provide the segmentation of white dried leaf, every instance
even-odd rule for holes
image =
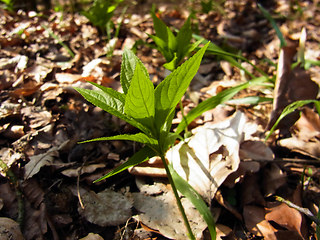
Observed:
[[[170,191],[157,196],[149,196],[139,193],[133,193],[134,207],[141,213],[133,217],[147,226],[153,229],[159,230],[160,233],[166,237],[171,239],[182,240],[188,239],[186,233],[187,231],[184,224],[183,219],[176,204],[175,198],[172,192]],[[192,230],[195,235],[196,239],[200,239],[202,236],[202,232],[206,229],[207,225],[199,213],[188,199],[182,198],[181,200],[190,223]]]
[[[239,147],[246,121],[244,113],[237,112],[230,118],[222,122],[216,124],[206,125],[195,129],[195,134],[184,142],[181,142],[168,151],[166,155],[167,159],[172,163],[174,168],[180,176],[187,180],[190,185],[209,202],[210,202],[219,186],[224,182],[228,175],[237,170],[240,162],[239,153]]]

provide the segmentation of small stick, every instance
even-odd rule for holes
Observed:
[[[304,214],[317,224],[319,227],[320,225],[320,218],[319,220],[316,216],[315,217],[312,213],[308,208],[304,208],[300,207],[293,203],[289,201],[282,198],[283,197],[276,196],[276,200],[280,202],[282,202],[286,204],[290,207],[295,209],[300,212]]]

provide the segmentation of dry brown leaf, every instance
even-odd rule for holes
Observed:
[[[274,155],[272,151],[265,143],[258,141],[253,141],[249,140],[241,143],[240,147],[239,154],[241,160],[245,159],[258,160],[272,160],[274,159]]]
[[[266,214],[266,220],[275,222],[279,225],[289,230],[288,234],[290,231],[297,233],[295,239],[306,239],[307,233],[307,228],[305,218],[305,216],[297,210],[288,206],[287,204],[283,203],[279,205],[268,209],[270,212]],[[292,196],[289,200],[290,201],[295,204],[301,207],[302,205],[302,201],[301,196],[302,186],[298,185]],[[279,234],[283,234],[280,231]],[[280,238],[283,239],[285,238]]]
[[[25,219],[28,219],[28,221],[25,221],[25,226],[23,232],[26,240],[37,239],[43,239],[45,234],[48,232],[48,218],[47,214],[46,205],[44,201],[44,192],[37,181],[37,180],[33,179],[29,179],[22,184],[22,190],[24,195],[25,211]],[[55,229],[51,227],[51,232],[54,233]]]
[[[245,223],[246,226],[249,231],[257,236],[265,237],[263,238],[266,240],[277,240],[277,238],[275,234],[276,230],[272,226],[266,219],[265,221],[265,212],[264,208],[253,205],[245,205],[243,209],[243,215]]]
[[[82,240],[104,240],[99,234],[91,233],[89,233],[86,237],[79,239]]]
[[[286,173],[281,170],[278,165],[273,163],[269,165],[264,168],[263,177],[263,185],[264,195],[266,196],[270,196],[276,193],[276,190],[280,187],[287,183]]]
[[[281,226],[286,228],[286,229],[298,232],[301,236],[302,216],[300,212],[292,208],[291,208],[284,203],[279,204],[281,205],[271,208],[269,213],[266,214],[265,219],[269,221],[273,221],[280,225]]]
[[[240,162],[239,155],[239,147],[246,120],[244,114],[240,112],[236,112],[233,116],[226,120],[216,124],[210,124],[194,129],[194,135],[188,139],[179,143],[167,152],[166,157],[180,176],[187,180],[190,185],[209,202],[214,196],[217,189],[230,174],[237,170]]]
[[[217,231],[216,239],[223,239],[221,238],[227,236],[231,231],[232,233],[232,229],[227,226],[220,224],[216,224],[216,233]]]
[[[30,178],[34,175],[38,173],[40,171],[41,167],[51,165],[54,161],[55,159],[59,157],[58,149],[57,147],[53,147],[45,153],[37,155],[32,156],[31,155],[30,160],[25,166],[25,179],[29,179]]]
[[[267,129],[270,129],[278,118],[285,107],[291,103],[298,100],[315,99],[318,93],[319,86],[314,82],[312,81],[310,76],[308,72],[299,66],[298,66],[291,70],[291,64],[294,57],[296,53],[296,49],[297,45],[293,43],[289,46],[283,47],[280,52],[278,64],[278,69],[274,94],[273,110],[270,117]],[[298,112],[294,112],[287,116],[278,124],[278,128],[279,128],[282,134],[287,134],[291,126],[298,120],[299,116]]]
[[[290,138],[282,139],[279,141],[279,145],[300,153],[316,158],[320,158],[319,140],[320,134],[320,119],[319,114],[310,109],[306,107],[302,109],[301,116],[294,126],[298,129],[292,134],[294,135]]]
[[[0,239],[7,240],[11,239],[18,240],[23,240],[24,238],[20,230],[20,227],[18,223],[11,219],[10,218],[0,217]]]
[[[76,169],[67,169],[62,171],[61,173],[66,176],[71,177],[76,177],[80,174],[93,173],[95,171],[100,168],[104,168],[106,165],[102,163],[98,164],[93,164],[81,167],[79,167]]]
[[[16,217],[18,213],[18,209],[15,191],[13,190],[15,189],[11,188],[10,183],[7,182],[7,183],[0,184],[0,195],[4,206],[2,210],[3,213],[7,216],[11,218],[15,218]]]
[[[165,177],[167,176],[162,161],[160,157],[153,157],[147,161],[140,164],[136,166],[131,167],[128,169],[129,173],[137,176],[141,176],[160,177]]]
[[[71,84],[79,80],[79,79],[83,78],[83,76],[79,74],[62,73],[57,73],[55,76],[55,78],[59,83],[64,84]]]
[[[293,151],[297,152],[316,158],[320,158],[319,140],[317,139],[312,140],[307,142],[300,139],[295,136],[293,136],[293,137],[285,139],[283,139],[279,141],[279,145],[287,148],[292,150]]]
[[[246,176],[243,183],[242,182],[241,191],[241,201],[242,205],[252,205],[254,204],[264,206],[265,204],[265,200],[261,192],[261,185],[259,182],[259,174],[257,173],[258,174],[248,175]]]
[[[83,216],[90,222],[98,225],[103,227],[108,226],[114,226],[125,223],[131,216],[131,209],[132,205],[128,199],[122,194],[108,189],[103,191],[96,194],[95,192],[89,191],[82,195],[81,198],[84,206],[83,210],[79,205],[78,209],[79,213]]]
[[[12,95],[16,97],[26,97],[31,95],[35,93],[41,86],[41,84],[39,84],[33,81],[29,81],[20,88],[12,91],[11,94]]]
[[[295,126],[296,126],[298,130],[297,135],[303,140],[309,140],[320,135],[320,115],[309,108],[303,108],[302,111],[301,115],[299,119],[296,123]]]
[[[34,129],[48,125],[51,121],[52,117],[51,113],[45,110],[42,110],[33,106],[28,106],[30,107],[25,107],[21,109],[21,113],[22,113],[24,118],[27,119],[28,123],[29,123],[28,126]]]
[[[228,187],[230,188],[234,187],[236,183],[242,182],[243,178],[248,174],[252,174],[258,172],[260,169],[260,164],[259,162],[249,161],[241,161],[237,170],[229,175],[223,183],[223,185]]]

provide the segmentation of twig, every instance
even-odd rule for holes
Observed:
[[[79,168],[78,172],[77,181],[77,194],[79,202],[80,205],[82,209],[85,209],[84,204],[83,204],[80,192],[80,175],[81,175],[84,164]]]
[[[276,158],[272,159],[243,159],[243,161],[248,161],[265,162],[282,163],[294,163],[307,164],[320,165],[320,159],[312,160],[314,159],[310,159],[292,158]]]
[[[316,216],[315,217],[312,213],[308,208],[304,208],[300,207],[293,203],[289,201],[282,198],[283,197],[276,196],[276,200],[280,202],[282,202],[286,204],[290,207],[295,209],[300,212],[304,214],[317,224],[319,227],[320,225],[320,218],[319,220]]]

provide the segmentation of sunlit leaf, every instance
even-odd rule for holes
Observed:
[[[155,118],[156,120],[157,128],[160,129],[165,122],[169,114],[176,106],[182,97],[185,93],[191,81],[197,72],[204,54],[208,45],[208,43],[192,57],[184,63],[173,72],[160,83],[155,90],[155,102],[156,114]]]
[[[145,72],[143,64],[139,62],[136,66],[135,71],[133,77],[131,81],[131,85],[126,96],[125,104],[124,109],[125,113],[135,119],[139,122],[151,129],[153,128],[153,121],[155,113],[154,100],[154,87],[148,76]]]
[[[198,117],[203,113],[209,110],[214,108],[219,105],[226,102],[227,101],[237,94],[238,92],[251,86],[260,85],[269,80],[263,77],[262,78],[258,78],[239,85],[225,90],[210,98],[200,103],[188,113],[180,123],[177,128],[176,133],[181,133],[192,121]]]

